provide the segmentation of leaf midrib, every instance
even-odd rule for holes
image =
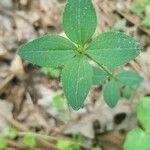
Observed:
[[[57,51],[57,52],[61,51],[74,52],[76,50],[48,50],[44,51],[46,50],[38,51],[39,50],[32,51],[34,50],[30,51],[25,51],[25,50],[21,52],[26,53],[35,53],[36,52],[41,53],[46,52],[46,53],[50,52],[54,52]]]
[[[80,40],[79,38],[80,45],[81,43],[82,45],[82,40],[81,39],[82,35],[81,30],[81,21],[80,23],[81,17],[80,13],[81,11],[81,7],[80,7],[79,7],[77,16],[79,17],[77,17],[78,19],[77,25],[78,27],[78,32]],[[79,0],[78,3],[78,5],[80,6],[81,0]]]
[[[96,49],[89,48],[88,51],[92,50],[95,51],[103,50],[104,51],[111,50],[116,51],[114,50],[121,51],[122,51],[122,49],[134,50],[138,50],[138,48],[123,48],[119,47],[121,48],[104,48],[106,49],[102,48]]]

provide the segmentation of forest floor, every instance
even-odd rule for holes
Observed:
[[[97,29],[94,36],[95,36],[105,31],[114,30],[124,31],[126,33],[136,38],[139,42],[141,46],[141,54],[137,59],[122,67],[126,69],[130,69],[139,73],[144,79],[144,80],[140,88],[134,92],[130,100],[127,100],[122,97],[117,106],[113,109],[111,109],[104,103],[102,95],[102,86],[93,87],[88,97],[83,108],[77,112],[68,107],[64,96],[60,79],[60,69],[44,68],[40,68],[29,63],[29,62],[22,60],[16,53],[17,48],[22,44],[44,34],[55,34],[64,35],[62,28],[62,14],[65,2],[65,0],[0,0],[0,149],[13,150],[24,150],[28,149],[43,150],[95,150],[122,150],[124,140],[127,132],[137,126],[136,113],[136,107],[140,97],[150,95],[150,26],[143,23],[144,18],[149,15],[150,17],[150,6],[145,8],[144,13],[139,13],[133,12],[133,8],[135,5],[132,0],[92,0],[97,11],[98,23]],[[66,149],[67,145],[71,145],[71,148]]]

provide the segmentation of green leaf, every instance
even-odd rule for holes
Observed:
[[[26,44],[25,44],[19,48],[18,53],[21,57],[29,61],[34,64],[45,67],[57,67],[61,66],[65,63],[71,58],[75,55],[74,49],[75,51],[76,49],[76,47],[68,40],[63,37],[55,35],[45,35]]]
[[[128,133],[124,144],[124,150],[150,150],[150,134],[147,134],[139,128],[136,128],[134,129]]]
[[[63,16],[63,24],[64,30],[67,36],[74,42],[78,44],[83,45],[88,41],[93,34],[96,28],[97,22],[95,9],[94,8],[91,0],[68,0],[66,5],[65,8]]]
[[[35,136],[34,136],[31,134],[26,134],[23,138],[23,144],[27,147],[32,149],[36,147],[37,142]]]
[[[80,146],[83,141],[81,136],[79,135],[80,136],[77,135],[76,137],[76,134],[74,138],[73,136],[73,140],[58,140],[57,145],[57,149],[60,150],[81,150]]]
[[[95,67],[93,69],[94,74],[93,77],[93,84],[96,85],[100,85],[106,80],[107,80],[108,77],[106,73],[100,69]]]
[[[75,57],[69,62],[68,63],[64,68],[62,72],[62,78],[63,90],[64,88],[65,95],[69,103],[72,107],[75,110],[79,110],[82,106],[84,101],[87,96],[88,93],[90,89],[92,84],[93,70],[92,68],[86,60],[85,57]]]
[[[122,83],[124,85],[132,87],[136,87],[136,88],[140,86],[140,85],[143,80],[143,78],[137,73],[133,71],[127,71],[123,70],[117,77],[118,81]]]
[[[143,25],[148,26],[149,28],[150,24],[150,16],[146,16],[148,17],[145,17],[143,21]]]
[[[62,140],[58,140],[57,147],[58,150],[73,150],[72,145],[73,147],[73,142],[72,141]]]
[[[111,68],[115,68],[123,64],[127,63],[131,60],[132,60],[138,56],[140,52],[138,46],[137,42],[131,37],[120,32],[107,32],[103,33],[94,39],[90,46],[89,47],[87,53],[95,62],[99,63]]]
[[[117,83],[115,83],[117,82],[113,80],[109,82],[106,86],[103,93],[104,99],[105,101],[108,105],[109,106],[112,108],[116,106],[120,97],[120,91]]]
[[[138,106],[137,113],[137,117],[140,123],[147,133],[148,132],[150,135],[150,97],[145,97],[141,99],[139,105]]]
[[[132,92],[132,88],[128,86],[125,86],[123,93],[126,99],[130,99]]]
[[[59,68],[54,68],[46,67],[42,67],[41,70],[43,73],[53,78],[59,78],[61,73],[61,69]]]
[[[15,139],[17,136],[17,130],[13,128],[11,128],[6,132],[6,136],[11,139]]]
[[[65,111],[67,104],[66,106],[65,100],[63,96],[64,95],[63,91],[58,91],[54,97],[53,96],[52,107],[53,107],[57,109],[63,110],[64,109]]]
[[[6,150],[7,146],[7,141],[5,139],[1,138],[0,139],[0,150]]]
[[[145,8],[149,3],[150,5],[150,0],[135,0],[135,2],[136,6],[140,6]]]
[[[146,9],[142,6],[137,5],[135,6],[130,10],[134,13],[140,14],[143,13],[145,10]]]

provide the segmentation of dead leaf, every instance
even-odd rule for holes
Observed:
[[[22,61],[20,57],[21,56],[16,55],[13,60],[12,60],[10,69],[11,71],[18,79],[23,80],[27,77],[26,76],[23,65]]]

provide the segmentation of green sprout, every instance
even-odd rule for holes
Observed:
[[[137,109],[137,118],[141,126],[142,127],[138,127],[134,129],[128,133],[124,144],[124,150],[150,150],[150,98],[148,97],[143,97],[145,98],[141,98],[140,102]]]
[[[30,134],[26,134],[26,136],[25,134],[22,140],[22,143],[29,149],[34,149],[36,147],[37,143],[36,137],[34,135]]]
[[[123,33],[115,31],[106,32],[99,35],[91,41],[90,40],[96,29],[97,23],[96,11],[95,10],[91,0],[68,0],[65,6],[63,17],[63,26],[65,33],[68,38],[63,37],[58,35],[45,35],[28,43],[23,45],[18,49],[18,53],[22,58],[27,60],[32,63],[38,65],[42,67],[50,67],[55,68],[62,67],[61,78],[62,83],[65,95],[69,103],[74,110],[78,110],[82,107],[85,100],[93,84],[95,84],[96,80],[100,80],[96,83],[100,84],[107,83],[104,89],[104,99],[110,107],[115,107],[120,97],[120,86],[119,82],[126,85],[124,77],[122,81],[121,75],[123,76],[124,74],[116,75],[114,71],[120,66],[129,62],[134,59],[140,54],[139,45],[137,41],[133,38]],[[94,61],[97,68],[95,72],[93,69],[93,66],[88,62]],[[127,77],[126,80],[130,80],[128,83],[132,81],[132,79],[134,83],[134,78]],[[99,75],[96,76],[98,77],[94,77],[95,73],[98,74],[99,71]],[[129,76],[127,72],[127,76]]]
[[[1,137],[0,138],[0,150],[6,150],[8,144],[6,139]]]

